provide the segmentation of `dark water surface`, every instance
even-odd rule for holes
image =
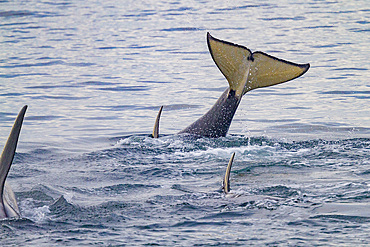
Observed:
[[[151,1],[0,1],[0,148],[5,143],[15,117],[23,105],[29,105],[16,155],[8,180],[16,194],[23,219],[1,221],[0,245],[16,246],[149,245],[190,246],[199,245],[226,246],[266,245],[277,246],[367,246],[370,240],[370,209],[369,192],[370,164],[369,55],[370,6],[367,1],[183,1],[179,2]],[[216,139],[196,139],[174,135],[207,111],[227,87],[227,82],[212,61],[207,48],[205,36],[207,31],[216,37],[246,46],[253,51],[260,50],[277,57],[299,63],[311,63],[311,69],[302,77],[287,83],[250,92],[242,100],[227,137]],[[228,161],[234,151],[236,155],[231,176],[231,188],[238,198],[225,197],[220,190],[222,178]],[[160,139],[149,138],[157,111],[164,104]]]

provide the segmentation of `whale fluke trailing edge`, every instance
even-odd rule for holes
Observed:
[[[207,32],[207,42],[212,58],[229,83],[229,87],[221,96],[210,110],[195,122],[180,132],[195,135],[207,137],[219,137],[226,136],[234,115],[242,97],[246,93],[254,89],[271,86],[292,80],[304,74],[309,68],[310,64],[298,64],[283,60],[258,51],[253,53],[247,48],[243,46],[214,38]]]
[[[157,115],[154,126],[152,135],[151,136],[151,137],[156,138],[160,137],[159,136],[159,124],[161,115],[163,108],[163,106],[161,106]]]
[[[6,179],[14,157],[20,133],[25,113],[27,109],[27,105],[22,108],[17,117],[11,131],[0,158],[0,219],[15,217],[19,217],[20,215],[19,209],[13,192],[10,186],[6,183]]]

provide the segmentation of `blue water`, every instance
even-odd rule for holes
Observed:
[[[103,1],[30,1],[0,1],[0,149],[5,142],[16,115],[23,105],[29,105],[15,158],[8,180],[16,194],[22,215],[20,220],[1,220],[0,243],[8,246],[155,245],[184,246],[204,245],[339,246],[368,246],[370,231],[369,174],[370,140],[369,31],[370,7],[367,1],[183,1],[179,2]],[[312,68],[303,76],[290,82],[250,92],[245,95],[238,109],[227,137],[216,139],[200,139],[184,138],[175,134],[207,111],[227,87],[227,83],[210,57],[205,38],[207,31],[218,38],[236,43],[297,63],[310,63]],[[220,191],[222,178],[232,152],[236,152],[231,178],[231,191],[240,196],[233,198],[225,197]],[[162,136],[159,140],[149,138],[157,111],[164,104],[160,129]]]

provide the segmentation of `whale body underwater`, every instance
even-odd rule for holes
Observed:
[[[259,51],[253,53],[247,47],[218,39],[207,33],[207,42],[209,50],[213,60],[228,82],[229,86],[220,97],[210,110],[196,121],[178,133],[181,134],[188,134],[196,136],[214,138],[226,136],[235,113],[244,94],[254,89],[272,86],[278,84],[289,81],[301,76],[308,71],[310,64],[299,64],[280,59]],[[156,139],[159,135],[159,121],[163,106],[162,106],[157,116],[152,136]]]

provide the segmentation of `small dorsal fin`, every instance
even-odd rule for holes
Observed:
[[[3,198],[4,189],[5,181],[12,163],[15,153],[18,141],[19,136],[21,129],[25,113],[27,109],[27,105],[22,108],[17,117],[11,131],[2,153],[0,157],[0,200],[4,199]]]
[[[163,106],[161,106],[158,113],[156,118],[155,123],[153,130],[152,137],[154,138],[158,138],[159,136],[159,124],[161,115],[163,108]]]
[[[231,169],[235,154],[235,152],[234,152],[231,157],[228,164],[225,174],[223,182],[223,190],[225,194],[228,194],[230,191],[230,175]]]

